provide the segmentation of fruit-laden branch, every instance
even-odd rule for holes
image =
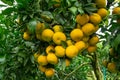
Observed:
[[[68,74],[67,75],[64,79],[64,80],[68,80],[66,79],[75,72],[80,68],[85,65],[87,65],[91,63],[86,63],[88,62],[84,63],[78,66],[78,67]]]
[[[103,75],[99,66],[98,58],[96,53],[94,53],[93,57],[92,55],[93,59],[94,60],[90,60],[92,61],[92,66],[97,80],[103,80]]]

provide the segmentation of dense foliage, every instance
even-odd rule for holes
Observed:
[[[120,12],[119,1],[115,0],[83,0],[27,0],[0,0],[5,4],[0,4],[1,7],[6,7],[0,14],[0,79],[3,80],[48,80],[96,80],[94,79],[101,80],[112,79],[114,80],[119,79],[120,65],[120,56],[119,52],[120,44],[120,26],[119,28],[120,20],[119,22],[120,16]]]

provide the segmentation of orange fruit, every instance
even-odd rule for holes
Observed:
[[[62,32],[63,30],[63,29],[61,25],[57,25],[53,26],[54,33],[55,32]]]
[[[75,43],[75,45],[78,49],[80,51],[84,50],[86,46],[86,45],[84,41],[79,41]]]
[[[112,14],[115,14],[120,15],[120,7],[117,7],[113,8]]]
[[[24,40],[30,40],[30,34],[29,36],[28,32],[24,32],[23,37]]]
[[[46,77],[52,77],[55,73],[54,69],[53,68],[49,68],[45,70],[45,73]]]
[[[95,0],[95,2],[98,8],[105,8],[107,3],[107,0]]]
[[[55,32],[55,34],[53,36],[53,42],[58,45],[60,45],[62,41],[66,41],[66,35],[62,32]]]
[[[46,67],[44,66],[39,65],[38,68],[41,72],[45,72],[46,71]]]
[[[41,34],[42,32],[45,28],[45,24],[40,22],[37,22],[36,28],[36,32],[37,34]]]
[[[44,31],[43,29],[42,35],[41,35],[43,40],[49,42],[51,41],[54,33],[51,29],[45,29]]]
[[[88,46],[87,50],[90,54],[91,53],[95,52],[97,48],[95,44],[94,46]]]
[[[107,16],[108,15],[108,11],[104,8],[100,8],[100,10],[99,8],[97,12],[101,17],[102,18],[103,18]]]
[[[68,46],[73,45],[73,44],[72,40],[68,40],[66,41],[67,45]]]
[[[115,56],[114,49],[112,48],[110,48],[109,53],[111,56]]]
[[[76,41],[80,41],[82,39],[83,35],[83,33],[81,29],[74,29],[70,32],[70,36],[72,40]]]
[[[96,45],[99,41],[99,37],[97,35],[93,36],[93,37],[89,39],[89,44],[92,45]]]
[[[94,13],[90,15],[90,22],[91,22],[96,25],[100,23],[102,21],[101,17],[98,13]]]
[[[56,46],[55,49],[55,55],[58,57],[64,57],[65,55],[65,48],[61,46]]]
[[[66,49],[66,55],[68,58],[72,58],[76,56],[77,56],[78,52],[78,50],[76,46],[72,45],[70,47],[69,45]]]
[[[56,55],[53,53],[51,53],[47,55],[47,59],[48,63],[53,64],[57,64],[58,63],[58,59]]]
[[[112,62],[108,63],[107,67],[108,71],[115,73],[117,72],[117,68],[115,62]]]
[[[83,25],[89,22],[89,16],[86,14],[80,15],[82,14],[78,14],[76,17],[76,22],[81,25]]]
[[[104,67],[107,67],[108,63],[108,61],[107,60],[103,60],[102,63]]]
[[[54,48],[54,46],[50,45],[46,47],[46,52],[47,54],[52,53],[55,51]]]
[[[47,65],[48,64],[47,57],[48,56],[43,55],[39,55],[37,60],[40,65]]]
[[[92,23],[88,23],[86,24],[82,27],[82,29],[83,33],[88,36],[94,33],[95,31],[95,27]],[[77,33],[76,32],[76,34],[77,34]]]
[[[39,56],[41,54],[37,53],[34,53],[34,55],[35,61]]]
[[[70,60],[69,59],[65,59],[65,63],[66,67],[70,65]]]

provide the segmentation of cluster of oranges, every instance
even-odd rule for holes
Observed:
[[[105,60],[107,59],[103,60],[102,64],[103,62],[104,68],[105,66],[108,70],[109,71],[113,73],[114,73],[118,72],[118,68],[117,64],[114,60],[117,60],[118,59],[118,55],[117,57],[116,54],[113,48],[110,48],[109,53],[109,57],[110,55],[109,60]],[[114,58],[115,59],[113,59],[113,58]]]
[[[99,9],[95,12],[94,12],[91,14],[86,13],[82,14],[78,14],[74,17],[76,17],[76,25],[70,32],[69,30],[69,35],[67,35],[64,29],[65,26],[63,25],[57,24],[53,26],[47,27],[46,26],[44,22],[39,22],[38,20],[35,30],[35,38],[41,41],[42,42],[46,42],[47,44],[47,46],[42,47],[44,48],[42,53],[40,53],[38,52],[34,54],[35,59],[39,65],[38,66],[39,70],[45,73],[46,77],[50,77],[54,75],[55,73],[55,71],[53,67],[50,66],[53,65],[57,65],[60,61],[60,59],[63,59],[65,63],[66,66],[69,66],[70,64],[70,60],[78,55],[79,53],[82,54],[82,52],[86,50],[89,54],[89,55],[93,55],[94,54],[91,54],[95,52],[97,48],[96,44],[99,42],[99,38],[95,33],[99,28],[99,23],[101,23],[102,19],[106,17],[108,13],[106,9],[105,10],[106,5],[106,1],[104,0],[97,0],[95,1],[96,7]],[[26,40],[30,40],[30,35],[28,31],[24,32],[23,37]]]
[[[90,53],[94,52],[96,49],[96,44],[99,40],[98,36],[95,34],[94,34],[99,28],[99,23],[101,23],[101,22],[108,14],[108,12],[106,8],[106,0],[97,0],[95,1],[96,7],[98,10],[94,12],[91,14],[83,13],[85,14],[79,14],[76,16],[76,20],[77,24],[76,29],[82,30],[81,31],[83,34],[81,37],[82,38],[77,41],[81,40],[85,42],[87,51]],[[77,35],[79,33],[80,35],[80,31],[76,33]],[[72,37],[71,38],[74,40]],[[80,43],[79,45],[81,45]]]

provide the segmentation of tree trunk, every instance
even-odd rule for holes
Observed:
[[[104,80],[103,75],[100,68],[97,55],[95,52],[94,55],[91,57],[93,57],[92,64],[93,69],[97,80]]]

